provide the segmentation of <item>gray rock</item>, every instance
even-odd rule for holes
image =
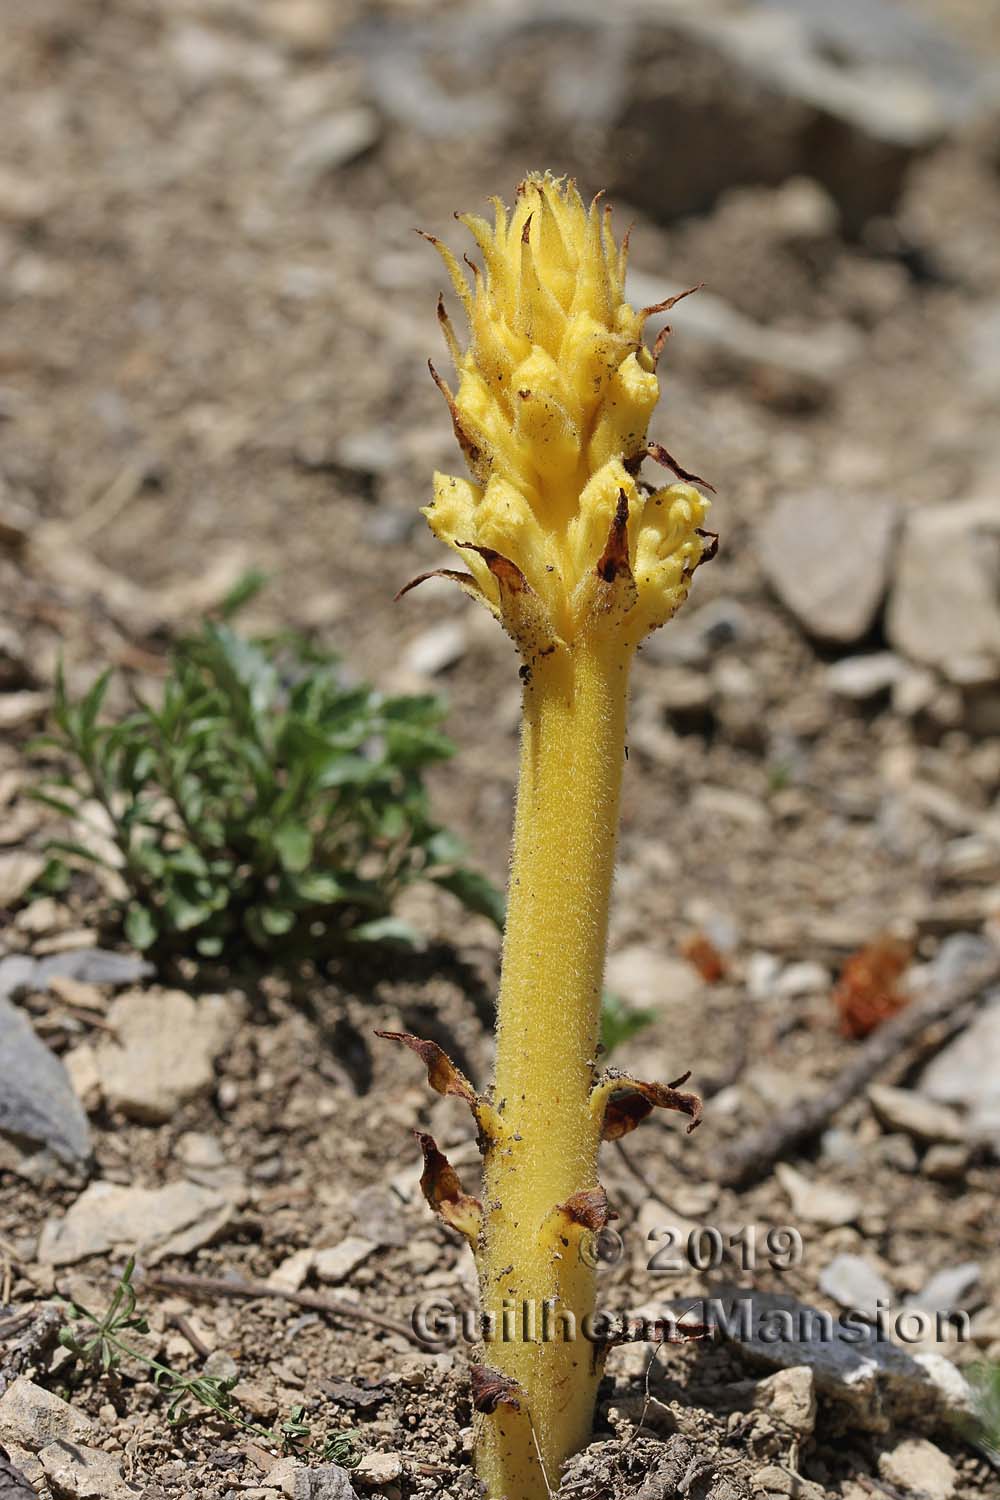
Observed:
[[[758,530],[757,551],[768,582],[808,634],[827,641],[851,643],[863,637],[871,626],[885,591],[895,517],[892,507],[860,493],[840,493],[814,490],[782,497]]]
[[[322,1282],[336,1284],[344,1280],[373,1253],[377,1247],[373,1242],[358,1236],[348,1236],[334,1246],[317,1250],[313,1264],[316,1276]]]
[[[27,1016],[7,1000],[0,998],[0,1055],[4,1060],[0,1072],[0,1132],[18,1142],[49,1149],[62,1162],[72,1165],[84,1164],[91,1155],[91,1139],[89,1125],[62,1063],[36,1035]]]
[[[892,652],[877,652],[869,654],[843,658],[827,667],[826,684],[835,695],[857,702],[865,702],[889,692],[906,671],[905,664]]]
[[[70,1500],[128,1500],[142,1493],[141,1488],[124,1480],[121,1473],[120,1461],[111,1454],[101,1450],[63,1440],[55,1440],[40,1451],[39,1458],[55,1495]]]
[[[861,1256],[845,1253],[837,1256],[823,1268],[819,1276],[820,1289],[845,1309],[855,1310],[871,1322],[879,1311],[885,1312],[893,1301],[892,1288],[880,1272]]]
[[[906,1298],[906,1306],[923,1310],[933,1314],[940,1312],[947,1313],[958,1310],[968,1310],[965,1305],[980,1279],[982,1268],[978,1262],[966,1262],[935,1273],[921,1291]]]
[[[442,621],[421,632],[407,647],[403,656],[403,664],[406,669],[422,676],[431,677],[441,674],[461,660],[467,649],[467,632],[461,620],[453,619]]]
[[[947,1455],[926,1439],[907,1438],[879,1457],[879,1473],[882,1478],[908,1495],[916,1496],[921,1500],[952,1500],[958,1481],[958,1474]]]
[[[809,335],[770,328],[753,320],[716,295],[700,290],[696,296],[688,297],[668,313],[652,314],[645,327],[651,340],[668,321],[686,341],[693,340],[741,369],[771,369],[821,394],[834,385],[859,350],[856,332],[845,324],[829,323],[813,329]],[[685,289],[633,269],[628,274],[627,295],[634,306],[651,306]]]
[[[619,122],[623,138],[627,131],[635,144],[629,152],[622,151],[619,178],[610,186],[627,187],[630,198],[660,220],[709,209],[722,191],[742,183],[779,184],[798,174],[816,178],[836,202],[848,233],[855,233],[871,215],[891,212],[910,164],[945,134],[954,112],[930,79],[912,70],[868,65],[832,56],[799,17],[762,6],[721,12],[700,7],[672,17],[670,23],[644,26],[634,44],[632,86]],[[678,143],[667,174],[657,156],[665,139]],[[742,142],[739,153],[730,148],[734,138]]]
[[[23,1376],[18,1376],[0,1399],[0,1441],[37,1451],[58,1438],[74,1441],[85,1439],[92,1432],[92,1422],[83,1412]]]
[[[114,1251],[138,1254],[151,1266],[169,1255],[183,1254],[208,1243],[221,1233],[234,1215],[233,1203],[221,1193],[187,1182],[176,1182],[157,1189],[132,1188],[101,1181],[91,1184],[63,1216],[51,1216],[42,1228],[37,1255],[40,1263],[48,1265],[68,1265],[90,1256]]]
[[[304,186],[310,186],[327,173],[356,159],[369,150],[377,143],[380,133],[379,117],[374,110],[362,105],[342,110],[312,125],[299,139],[288,163],[288,175]]]
[[[877,1116],[882,1124],[892,1130],[902,1132],[924,1142],[963,1143],[966,1138],[965,1126],[959,1115],[947,1106],[932,1101],[917,1092],[881,1085],[871,1085],[868,1090],[868,1097]]]
[[[775,1174],[788,1195],[794,1217],[822,1227],[838,1227],[853,1222],[860,1215],[862,1204],[855,1193],[821,1182],[813,1182],[786,1163],[777,1163]]]
[[[0,1452],[0,1500],[36,1500],[38,1492],[25,1475],[7,1458]]]
[[[244,1012],[239,1002],[227,995],[206,995],[195,999],[181,991],[154,989],[128,992],[116,998],[109,1007],[108,1020],[115,1036],[102,1041],[95,1051],[102,1090],[109,1106],[143,1122],[158,1123],[170,1120],[182,1103],[210,1092],[215,1084],[214,1062],[237,1032]]]
[[[731,1288],[713,1298],[680,1300],[663,1305],[660,1315],[712,1323],[723,1337],[736,1341],[748,1360],[774,1370],[806,1366],[813,1371],[818,1396],[827,1404],[829,1417],[864,1431],[885,1432],[897,1424],[918,1431],[948,1426],[955,1412],[968,1410],[970,1390],[957,1368],[937,1353],[911,1354],[874,1327],[844,1312],[838,1317],[782,1294]]]
[[[984,1005],[967,1028],[931,1061],[920,1076],[918,1087],[924,1097],[941,1105],[961,1105],[968,1109],[970,1134],[978,1133],[980,1121],[986,1120],[1000,1104],[1000,991],[994,991],[992,1000]]]
[[[309,1469],[296,1459],[284,1458],[271,1468],[267,1476],[269,1485],[289,1500],[357,1500],[356,1492],[352,1485],[350,1473],[339,1466],[330,1464]]]
[[[885,625],[892,646],[904,655],[939,670],[958,684],[994,683],[1000,671],[1000,596],[996,584],[1000,571],[1000,496],[922,508],[909,514],[903,527]]]
[[[114,984],[133,983],[154,973],[154,966],[147,961],[129,955],[106,951],[94,948],[63,952],[38,959],[25,955],[11,955],[0,960],[0,999],[13,997],[17,993],[32,989],[41,992],[47,990],[51,977],[60,976],[86,983],[105,983]]]

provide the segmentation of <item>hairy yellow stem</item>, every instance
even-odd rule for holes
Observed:
[[[599,1372],[596,1347],[583,1336],[585,1321],[593,1315],[596,1289],[588,1229],[561,1207],[576,1194],[596,1188],[600,1124],[591,1107],[622,766],[631,648],[616,634],[597,631],[534,660],[525,688],[522,750],[499,1006],[495,1100],[501,1130],[486,1152],[483,1237],[480,1264],[483,1312],[494,1321],[484,1360],[521,1389],[519,1410],[505,1404],[478,1418],[477,1465],[491,1500],[543,1500],[547,1492],[538,1451],[551,1489],[558,1487],[561,1462],[589,1436]]]

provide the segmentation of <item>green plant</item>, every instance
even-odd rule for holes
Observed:
[[[392,913],[396,897],[409,883],[426,878],[452,892],[465,906],[503,925],[503,895],[465,863],[462,843],[432,819],[423,778],[426,768],[453,755],[453,745],[439,730],[445,706],[433,696],[385,696],[366,685],[346,683],[336,660],[293,634],[273,639],[247,639],[225,620],[205,622],[199,633],[176,644],[159,704],[143,701],[116,723],[100,718],[111,675],[104,672],[80,701],[70,701],[61,672],[56,683],[55,732],[39,741],[70,763],[60,782],[37,788],[35,796],[79,825],[79,838],[53,840],[43,884],[50,889],[66,881],[65,856],[97,864],[109,862],[86,838],[87,803],[97,803],[107,817],[128,896],[123,915],[128,939],[140,949],[192,947],[205,957],[229,955],[250,944],[259,951],[323,959],[346,942],[412,941],[414,933]]]
[[[237,1377],[227,1379],[201,1374],[184,1374],[135,1348],[123,1335],[149,1332],[148,1320],[138,1309],[136,1291],[132,1281],[136,1260],[130,1256],[104,1314],[97,1315],[75,1300],[65,1302],[65,1321],[58,1335],[60,1344],[84,1365],[97,1366],[104,1376],[118,1369],[123,1357],[133,1359],[149,1370],[155,1385],[168,1396],[166,1419],[170,1426],[180,1426],[193,1419],[201,1408],[223,1418],[229,1425],[291,1453],[302,1454],[307,1449],[320,1459],[350,1466],[357,1462],[352,1435],[339,1430],[317,1437],[304,1419],[305,1407],[296,1405],[276,1427],[268,1428],[248,1418],[232,1394]]]
[[[657,1019],[657,1012],[651,1009],[631,1006],[615,993],[605,990],[603,994],[600,1021],[600,1043],[603,1057],[607,1058],[617,1049],[643,1032]]]

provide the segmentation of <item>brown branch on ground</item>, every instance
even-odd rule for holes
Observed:
[[[783,1159],[820,1133],[843,1107],[908,1048],[920,1049],[924,1033],[936,1027],[932,1045],[935,1050],[969,1018],[983,989],[1000,976],[1000,956],[944,988],[934,987],[924,999],[911,1005],[874,1031],[820,1096],[799,1101],[721,1157],[715,1177],[724,1186],[743,1187],[767,1175],[776,1162]]]
[[[196,1296],[232,1298],[269,1298],[282,1300],[351,1322],[364,1322],[401,1336],[421,1349],[427,1347],[410,1326],[402,1322],[368,1310],[354,1303],[316,1293],[279,1288],[261,1279],[230,1277],[215,1277],[191,1273],[150,1270],[143,1273],[142,1282],[149,1287],[185,1293]]]

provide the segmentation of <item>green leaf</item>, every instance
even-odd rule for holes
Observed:
[[[76,817],[78,809],[75,805],[40,788],[30,788],[26,794],[30,799],[48,807],[64,816],[71,818]]]
[[[489,918],[502,933],[506,918],[506,901],[504,893],[483,874],[465,867],[458,867],[443,873],[429,872],[429,878],[454,895],[471,911]]]
[[[177,932],[185,932],[201,925],[213,915],[214,906],[206,902],[191,900],[175,888],[169,892],[164,903],[164,914],[171,928]]]
[[[270,906],[260,906],[258,910],[260,922],[264,932],[271,936],[282,936],[288,933],[294,927],[296,920],[296,914],[289,909]]]
[[[424,846],[429,864],[437,865],[452,864],[461,861],[467,852],[463,840],[451,831],[444,829],[436,829],[426,841]]]
[[[291,873],[300,873],[307,868],[312,857],[313,839],[309,829],[303,825],[294,823],[284,823],[274,831],[272,842],[283,868]]]
[[[148,908],[133,903],[128,909],[125,920],[125,933],[130,943],[141,951],[145,951],[156,941],[158,934],[157,924]]]
[[[268,581],[268,576],[258,569],[252,568],[244,572],[218,606],[218,612],[223,620],[228,621],[260,592]]]
[[[632,1008],[618,995],[605,990],[602,997],[600,1044],[606,1056],[642,1032],[657,1019],[657,1011],[649,1009]]]
[[[387,916],[368,921],[352,928],[348,934],[352,941],[367,943],[381,943],[409,948],[424,947],[425,939],[412,925],[397,917]]]
[[[224,945],[224,938],[218,934],[211,934],[197,938],[195,945],[197,952],[205,957],[217,957],[222,953]]]
[[[348,893],[346,888],[336,876],[329,872],[317,871],[308,871],[289,879],[286,883],[292,898],[307,904],[329,905],[344,899]]]

